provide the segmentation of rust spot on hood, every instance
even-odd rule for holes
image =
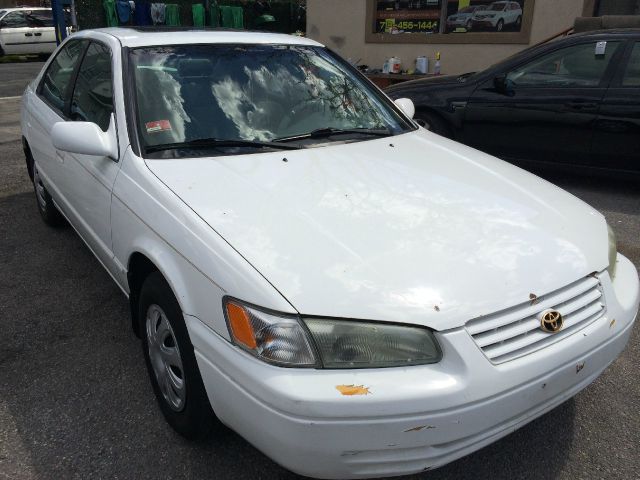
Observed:
[[[362,385],[355,385],[339,385],[335,387],[342,395],[350,396],[357,395],[366,395],[371,394],[369,388]]]
[[[529,294],[530,305],[532,306],[538,303],[538,298],[536,294],[532,293]]]
[[[616,320],[614,319],[613,318],[610,322],[610,328],[613,328],[615,326]]]

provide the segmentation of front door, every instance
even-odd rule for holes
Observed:
[[[620,70],[614,79],[604,98],[596,124],[592,149],[593,167],[640,172],[640,40],[630,44],[626,57],[626,61],[622,63]]]
[[[496,88],[492,78],[475,90],[467,105],[464,126],[460,140],[481,150],[508,160],[546,162],[565,164],[588,164],[594,125],[600,104],[604,96],[615,60],[618,56],[620,42],[609,42],[603,45],[593,41],[559,48],[541,55],[504,73],[504,88]]]
[[[23,12],[21,11],[12,11],[5,15],[0,22],[0,36],[3,49],[5,54],[25,54],[30,52],[31,44],[34,38]]]
[[[60,188],[65,194],[65,210],[71,221],[94,252],[108,269],[112,268],[112,253],[110,213],[112,188],[119,169],[119,158],[98,157],[73,153],[64,152],[63,177],[60,182]],[[117,137],[114,115],[113,98],[112,57],[110,48],[93,40],[87,49],[77,74],[69,108],[69,121],[93,122],[103,130]]]

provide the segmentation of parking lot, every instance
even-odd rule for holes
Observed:
[[[297,478],[268,459],[235,433],[224,430],[203,443],[189,443],[174,433],[162,418],[149,383],[139,342],[131,331],[127,300],[71,228],[52,230],[39,219],[20,144],[18,95],[43,64],[35,62],[21,64],[0,64],[0,364],[0,479],[121,478]],[[637,324],[626,351],[595,383],[569,401],[498,442],[441,469],[408,478],[431,480],[458,479],[640,479],[640,385],[637,368],[640,361],[640,336]],[[538,172],[604,213],[616,232],[619,250],[640,267],[640,191],[638,181],[554,173]]]

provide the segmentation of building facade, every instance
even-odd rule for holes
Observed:
[[[307,0],[307,36],[319,41],[353,62],[367,65],[371,68],[381,68],[387,58],[398,57],[402,60],[402,69],[413,70],[416,57],[425,56],[429,59],[429,68],[432,73],[436,54],[440,52],[442,73],[456,74],[483,69],[519,51],[570,29],[577,17],[608,15],[640,15],[640,0]]]

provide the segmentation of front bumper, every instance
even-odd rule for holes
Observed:
[[[472,20],[472,26],[475,28],[495,28],[497,24],[497,20],[493,19],[475,20],[476,19]]]
[[[437,334],[445,356],[439,364],[416,367],[344,371],[280,368],[264,364],[242,352],[214,333],[194,317],[186,317],[201,372],[212,406],[220,419],[281,465],[303,475],[324,478],[361,478],[408,474],[438,467],[472,452],[508,434],[563,402],[591,383],[623,350],[629,338],[638,307],[639,295],[638,277],[635,267],[620,255],[616,280],[612,283],[605,272],[601,278],[608,312],[595,322],[563,340],[526,356],[498,365],[489,362],[463,327]],[[363,385],[362,395],[344,396],[336,387],[343,385]]]

